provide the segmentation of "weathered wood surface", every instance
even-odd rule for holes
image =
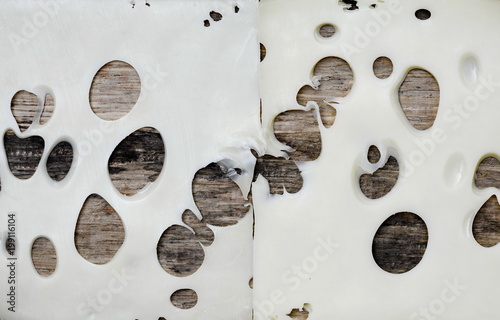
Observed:
[[[108,171],[112,182],[116,189],[121,193],[128,196],[132,196],[148,185],[155,182],[161,171],[165,160],[166,152],[163,140],[160,133],[155,128],[145,127],[135,131],[121,141],[112,153],[108,161]]]
[[[91,194],[85,201],[77,221],[74,238],[76,247],[81,256],[93,263],[98,264],[104,264],[109,262],[123,243],[125,236],[125,232],[122,220],[119,215],[109,203],[103,198],[96,194]]]
[[[272,193],[281,193],[284,186],[288,192],[298,192],[302,186],[302,178],[293,160],[308,161],[316,159],[321,152],[321,138],[319,134],[317,121],[310,112],[290,111],[277,116],[275,124],[276,138],[298,150],[290,155],[292,160],[277,159],[268,156],[258,159],[257,171],[270,179]],[[413,267],[427,240],[427,232],[406,215],[402,215],[381,226],[378,237],[374,241],[373,251],[375,258],[381,267],[393,273],[405,272]],[[208,212],[201,223],[228,225],[236,223],[244,214],[242,207],[246,203],[238,189],[220,170],[217,165],[209,165],[198,173],[193,180],[194,197],[202,212]],[[116,62],[106,65],[100,72],[102,78],[96,79],[90,93],[90,100],[96,112],[103,118],[115,118],[128,112],[135,102],[140,85],[137,74],[127,64]],[[322,81],[318,91],[308,87],[301,88],[297,96],[298,103],[304,105],[309,101],[316,101],[320,106],[321,120],[326,126],[335,124],[335,109],[323,100],[346,95],[352,85],[352,74],[349,67],[338,58],[329,58],[321,61],[314,73]],[[421,71],[409,72],[400,92],[400,99],[413,125],[419,129],[431,127],[439,99],[439,86],[429,73]],[[107,219],[106,223],[115,233],[117,241],[105,242],[95,231],[97,220],[79,220],[75,235],[75,242],[79,251],[97,263],[109,260],[121,240],[119,219]],[[42,146],[36,143],[27,149],[17,142],[11,131],[4,136],[8,157],[14,165],[10,166],[14,174],[22,178],[32,175],[38,164],[38,159],[42,152]],[[486,247],[499,241],[500,227],[500,211],[497,203],[490,203],[481,209],[488,218],[475,220],[474,227],[478,241]],[[111,173],[115,175],[117,187],[132,192],[135,185],[133,181],[144,167],[130,167],[131,159],[127,159],[127,154],[137,154],[133,144],[125,144],[120,156],[110,163]],[[385,174],[375,175],[369,179],[360,179],[361,189],[369,195],[380,196],[388,192],[397,181],[397,163],[390,162]],[[30,125],[34,115],[33,109],[39,106],[27,92],[19,92],[12,101],[13,113],[23,131]],[[33,248],[33,262],[41,274],[50,274],[54,269],[55,253],[49,241],[38,241]],[[201,258],[197,250],[186,250],[186,245],[193,242],[187,240],[183,242],[181,233],[175,242],[161,246],[159,250],[173,250],[172,259],[163,263],[176,265],[175,259],[194,260]],[[495,182],[500,180],[500,167],[498,161],[484,161],[481,166],[477,177],[479,187],[491,186]],[[66,170],[70,152],[60,152],[57,157],[51,160],[51,174],[58,175],[58,170]],[[374,64],[374,72],[384,77],[392,72],[392,63],[383,59]],[[100,212],[104,204],[97,198],[83,207],[83,212]],[[162,163],[148,163],[146,176],[162,170]],[[298,309],[291,311],[290,317],[306,319],[308,314]],[[175,303],[189,304],[193,297],[180,293],[181,301]],[[366,154],[372,162],[377,159],[377,151],[372,150]],[[53,110],[49,98],[44,117]],[[184,247],[182,255],[176,255],[174,250]],[[154,153],[159,146],[148,146]],[[108,93],[111,86],[113,94]],[[57,105],[53,107],[57,112]]]

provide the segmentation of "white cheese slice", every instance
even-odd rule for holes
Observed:
[[[193,276],[174,277],[163,270],[157,259],[156,246],[162,233],[173,224],[183,225],[181,215],[187,208],[201,217],[193,201],[190,185],[196,171],[212,162],[223,161],[241,169],[242,174],[238,181],[242,189],[249,189],[255,160],[248,149],[261,149],[258,82],[257,1],[207,0],[141,1],[118,0],[108,1],[5,1],[0,4],[0,57],[0,131],[14,130],[20,138],[39,134],[45,141],[43,164],[54,144],[65,138],[76,148],[72,170],[62,182],[52,182],[42,164],[29,180],[16,179],[9,170],[3,144],[0,148],[0,175],[2,187],[0,198],[1,265],[0,270],[0,319],[159,319],[247,319],[251,317],[252,292],[247,283],[252,276],[252,215],[248,214],[236,226],[212,228],[216,234],[214,243],[205,249],[205,262]],[[130,198],[122,195],[113,187],[107,171],[107,159],[120,141],[140,127],[155,127],[162,134],[167,156],[161,175],[148,189]],[[112,260],[104,265],[93,265],[78,254],[73,240],[76,222],[84,200],[93,192],[105,198],[121,217],[125,228],[125,241]],[[142,89],[138,102],[127,115],[117,121],[104,121],[94,114],[89,105],[89,90],[93,77],[101,66],[112,60],[122,60],[133,66],[141,77]],[[51,94],[56,102],[55,113],[44,126],[35,125],[21,134],[10,112],[10,99],[19,90]],[[51,276],[44,278],[37,273],[31,261],[31,245],[38,236],[48,237],[57,251],[57,268]],[[196,290],[198,304],[190,310],[177,309],[170,301],[170,294],[182,288]],[[4,245],[8,235],[8,213],[15,213],[15,260],[10,260]],[[223,14],[223,19],[205,27],[204,22],[212,10]],[[10,262],[14,263],[15,283],[8,284]],[[15,296],[14,311],[8,310],[11,290]]]
[[[348,62],[354,73],[354,84],[350,93],[344,98],[336,100],[337,117],[331,129],[321,127],[322,151],[318,160],[299,164],[305,184],[299,193],[269,197],[266,182],[262,177],[253,186],[256,222],[254,253],[254,319],[287,319],[291,310],[306,305],[310,320],[323,319],[494,319],[499,317],[500,247],[482,248],[472,237],[472,221],[479,208],[493,194],[500,195],[494,187],[480,190],[474,186],[474,172],[479,161],[487,154],[500,154],[500,125],[500,68],[499,59],[500,39],[496,34],[500,27],[500,1],[358,1],[358,10],[345,10],[345,5],[335,0],[261,0],[260,40],[267,49],[266,59],[261,63],[261,88],[263,125],[268,137],[268,153],[279,155],[284,148],[272,135],[273,117],[286,110],[304,108],[296,103],[297,92],[304,85],[313,85],[312,70],[317,62],[326,56],[337,56]],[[391,215],[405,210],[418,214],[426,223],[429,235],[428,247],[420,263],[405,274],[391,274],[378,267],[371,253],[373,237],[379,226]],[[437,117],[431,129],[420,131],[411,126],[398,103],[398,89],[408,71],[416,66],[431,72],[439,83],[441,96]],[[372,143],[380,147],[383,160],[392,154],[399,162],[401,172],[395,188],[381,199],[371,200],[363,196],[358,185],[359,175],[369,168],[366,152]],[[380,56],[390,57],[394,66],[393,74],[388,79],[379,79],[373,74],[372,63]],[[318,36],[317,29],[326,22],[335,25],[337,33],[326,40]],[[420,9],[428,9],[432,16],[426,20],[416,19],[415,12]]]

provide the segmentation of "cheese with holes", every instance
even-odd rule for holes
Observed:
[[[234,226],[221,227],[209,226],[216,235],[212,245],[203,247],[205,259],[199,270],[190,276],[178,277],[165,272],[157,259],[156,248],[162,233],[172,225],[185,226],[181,216],[186,209],[202,219],[193,199],[190,185],[197,170],[213,162],[222,162],[227,166],[241,168],[241,174],[234,178],[242,189],[249,189],[255,159],[248,150],[261,148],[258,83],[257,1],[202,0],[184,1],[137,1],[123,0],[82,2],[51,0],[47,1],[8,1],[0,3],[0,55],[4,58],[0,64],[0,132],[13,131],[18,138],[42,137],[45,149],[36,172],[27,179],[18,179],[10,170],[3,143],[0,147],[0,261],[0,319],[44,319],[246,319],[251,319],[252,292],[247,283],[252,276],[252,214],[248,213]],[[108,172],[108,159],[119,143],[132,133],[143,127],[152,127],[160,133],[165,145],[166,155],[163,169],[157,179],[136,195],[128,197],[114,187]],[[91,195],[98,195],[120,216],[125,234],[123,243],[111,260],[104,264],[94,264],[80,255],[75,246],[75,228],[83,203]],[[124,61],[136,70],[141,80],[141,91],[135,106],[119,120],[107,121],[96,115],[89,104],[89,90],[94,76],[100,67],[113,60]],[[21,133],[9,107],[13,97],[21,89],[37,94],[41,106],[46,93],[53,97],[55,106],[52,116],[44,125],[39,122],[40,110],[29,128]],[[51,150],[62,140],[68,141],[74,149],[74,159],[69,173],[59,182],[52,180],[47,173],[45,164]],[[32,263],[31,250],[33,242],[40,237],[48,239],[58,255],[55,271],[47,278],[38,274]],[[197,295],[197,304],[189,310],[169,300],[181,291]],[[14,159],[32,156],[25,151],[12,155]],[[223,17],[215,22],[211,16],[213,10]],[[211,25],[206,28],[204,20],[211,20]]]
[[[254,319],[287,319],[292,309],[309,313],[307,320],[326,319],[495,319],[499,317],[500,247],[483,248],[472,236],[472,222],[477,211],[490,196],[500,194],[497,188],[478,189],[473,183],[477,164],[488,154],[500,154],[500,125],[500,65],[498,61],[499,38],[494,35],[499,26],[500,1],[357,1],[355,6],[334,0],[303,1],[299,0],[261,0],[260,41],[268,50],[261,67],[262,122],[268,139],[268,153],[279,155],[289,148],[279,143],[272,134],[274,117],[285,110],[306,108],[296,102],[297,93],[303,85],[318,87],[317,79],[311,77],[314,66],[325,57],[340,57],[351,66],[354,77],[352,89],[346,97],[328,97],[337,112],[334,124],[329,129],[321,125],[322,150],[318,160],[298,163],[304,182],[302,191],[281,196],[269,196],[267,183],[262,177],[252,186],[255,210],[254,277]],[[407,273],[393,274],[383,270],[374,262],[372,245],[376,231],[387,218],[399,212],[411,212],[422,218],[428,229],[428,245],[420,263]],[[432,74],[440,85],[439,110],[432,126],[425,130],[414,129],[398,102],[398,89],[409,70],[420,67]],[[369,199],[360,191],[359,176],[366,173],[370,174],[383,165],[391,155],[399,162],[399,177],[393,189],[378,199]],[[381,55],[393,60],[393,73],[384,80],[374,76],[372,65]],[[381,150],[381,160],[375,164],[368,163],[367,152],[372,144]],[[337,29],[333,37],[323,38],[318,31],[325,24],[331,24]],[[307,104],[320,119],[317,103]]]

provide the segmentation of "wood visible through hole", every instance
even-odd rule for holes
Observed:
[[[222,170],[218,164],[212,163],[201,169],[195,175],[192,185],[193,198],[206,223],[215,226],[227,226],[235,224],[249,212],[248,201],[244,199],[243,195],[237,184],[228,177]]]
[[[295,151],[288,152],[291,159],[298,161],[312,161],[319,157],[322,148],[321,143],[321,137],[319,127],[313,111],[291,110],[280,114],[275,118],[274,125],[274,133],[278,141],[294,149]]]
[[[38,237],[34,242],[31,251],[31,255],[34,267],[39,274],[45,277],[51,275],[56,269],[57,260],[56,251],[53,244],[50,240],[45,237]]]
[[[309,311],[305,310],[306,309],[306,303],[302,309],[296,308],[292,309],[290,313],[286,315],[289,317],[293,320],[307,320],[309,317]]]
[[[314,68],[313,75],[319,82],[319,87],[315,89],[308,85],[302,87],[297,94],[296,100],[301,106],[306,106],[308,101],[313,101],[318,104],[322,123],[327,128],[333,125],[336,117],[336,111],[333,106],[337,103],[336,98],[341,98],[347,96],[351,89],[354,82],[353,72],[348,63],[343,59],[336,57],[328,57],[319,61]]]
[[[19,138],[13,131],[9,130],[4,134],[3,141],[9,167],[13,175],[20,179],[28,179],[34,175],[38,168],[45,148],[45,141],[39,136],[32,136],[25,138]]]
[[[141,80],[135,69],[129,64],[125,62],[116,60],[107,63],[98,70],[92,82],[89,97],[90,106],[96,115],[105,120],[116,120],[121,118],[130,112],[135,105],[139,97],[141,90]]]
[[[320,36],[324,38],[329,38],[333,36],[335,34],[336,30],[334,26],[330,24],[325,24],[321,26],[318,31]]]
[[[431,12],[429,10],[425,9],[420,9],[415,12],[415,17],[420,20],[428,20],[431,16]]]
[[[36,112],[38,108],[38,100],[37,96],[33,93],[29,92],[25,90],[21,90],[16,93],[13,97],[11,101],[11,111],[18,124],[20,131],[23,132],[28,129],[33,122]]]
[[[395,157],[390,156],[387,161],[385,165],[377,170],[372,174],[362,174],[359,179],[359,183],[361,191],[367,198],[372,199],[377,199],[382,197],[389,193],[396,184],[399,174],[399,165]]]
[[[428,239],[428,233],[426,224],[418,215],[407,212],[400,212],[389,217],[381,224],[374,237],[372,248],[372,252],[375,260],[379,267],[388,272],[398,274],[407,272],[415,267],[421,260],[426,250]]]
[[[196,272],[203,263],[205,255],[203,248],[195,234],[190,230],[183,226],[178,225],[173,225],[166,229],[160,238],[157,245],[157,255],[158,261],[164,270],[171,275],[178,277],[183,277],[188,276]]]
[[[440,90],[438,82],[430,72],[417,68],[409,71],[399,89],[399,99],[403,112],[412,126],[419,130],[424,130],[430,128],[433,124],[437,115],[440,98]]]
[[[488,156],[481,161],[475,173],[475,185],[480,189],[482,189],[490,187],[494,187],[500,189],[500,162],[497,157],[492,156]]]
[[[351,11],[359,9],[359,8],[357,5],[358,0],[339,0],[339,4],[343,5],[345,9]]]
[[[44,100],[44,104],[43,111],[40,118],[40,124],[44,124],[49,120],[52,115],[54,111],[55,105],[55,101],[53,96],[49,94],[46,94]]]
[[[134,195],[155,182],[162,170],[166,155],[164,143],[161,134],[154,128],[150,127],[146,127],[134,131],[120,142],[113,151],[108,161],[108,171],[112,182],[116,189],[121,193],[128,196]]]
[[[385,79],[389,77],[392,74],[393,70],[393,64],[391,60],[389,58],[385,57],[379,57],[374,61],[373,66],[373,71],[376,77],[380,79]]]
[[[125,232],[121,218],[110,204],[100,196],[96,194],[91,194],[85,201],[81,209],[77,222],[74,239],[76,248],[82,257],[95,264],[106,264],[112,259],[123,243],[125,236]]]
[[[73,150],[72,146],[69,142],[63,141],[55,146],[50,153],[47,159],[46,167],[48,175],[55,181],[60,181],[64,179],[69,171],[70,171],[73,160]]]
[[[173,305],[178,308],[183,309],[189,309],[194,307],[197,303],[198,299],[197,295],[195,291],[191,289],[181,289],[176,291],[171,295],[170,299]]]
[[[378,162],[380,159],[381,155],[379,149],[375,146],[373,145],[369,147],[368,152],[367,159],[368,159],[370,163],[374,164]]]
[[[221,20],[222,20],[223,16],[219,12],[213,11],[210,12],[210,17],[215,21],[217,22]]]
[[[266,178],[269,184],[271,194],[283,194],[285,189],[289,193],[297,193],[302,187],[303,183],[303,179],[297,166],[293,160],[267,155],[257,159],[257,161],[254,172],[254,181],[257,179],[259,174]]]
[[[498,204],[498,200],[495,196],[491,196],[483,205],[478,211],[473,221],[472,229],[473,235],[475,239],[481,246],[486,247],[491,247],[495,245],[500,242],[500,205]]]
[[[261,42],[260,45],[260,60],[261,62],[265,59],[266,55],[267,51],[266,53],[266,48]]]

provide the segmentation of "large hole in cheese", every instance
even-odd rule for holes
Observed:
[[[381,225],[375,234],[372,246],[372,252],[375,261],[380,268],[388,272],[398,274],[408,272],[418,265],[422,259],[426,249],[428,241],[428,233],[426,224],[418,215],[408,212],[399,212],[386,219]]]

